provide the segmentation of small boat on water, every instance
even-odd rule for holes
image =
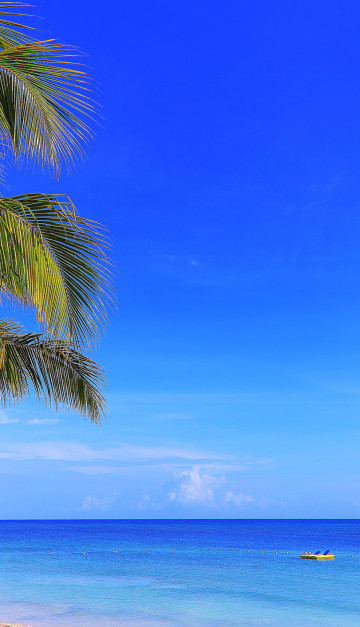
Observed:
[[[310,552],[306,552],[300,555],[300,558],[304,559],[319,560],[328,560],[335,559],[335,554],[331,554],[329,549],[323,553],[319,551],[315,553]]]

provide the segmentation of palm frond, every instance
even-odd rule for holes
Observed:
[[[80,217],[70,199],[65,195],[29,194],[0,199],[0,294],[7,294],[17,299],[25,305],[34,307],[39,321],[55,339],[62,338],[74,342],[93,341],[106,322],[107,317],[106,308],[113,298],[111,283],[111,268],[106,254],[107,240],[101,225]]]
[[[29,26],[6,19],[14,15],[22,16],[19,10],[30,5],[23,3],[10,3],[0,2],[0,132],[4,141],[11,149],[16,158],[32,159],[50,167],[59,175],[63,161],[69,169],[76,157],[85,155],[84,146],[91,136],[90,121],[93,117],[94,109],[93,102],[89,96],[89,74],[82,69],[77,50],[71,46],[64,45],[52,39],[41,41],[29,36],[28,31],[36,30]]]
[[[0,403],[4,406],[28,398],[32,385],[38,398],[49,406],[64,406],[90,418],[94,422],[100,422],[106,408],[105,401],[101,389],[104,383],[104,376],[102,371],[96,363],[76,350],[72,345],[65,341],[58,342],[47,339],[43,339],[41,335],[25,332],[17,322],[6,320],[0,320]]]
[[[33,39],[27,34],[17,29],[36,30],[31,27],[8,19],[0,19],[0,48],[7,48],[16,45],[30,42]],[[11,16],[24,17],[29,15],[18,12],[19,10],[30,7],[30,4],[19,2],[13,2],[9,3],[5,2],[0,2],[0,16],[8,18]]]
[[[59,174],[63,160],[69,169],[76,156],[84,157],[84,145],[92,135],[89,124],[94,111],[88,88],[89,77],[73,59],[78,56],[74,48],[50,41],[32,42],[15,46],[0,50],[0,87],[1,129],[17,157],[25,155],[27,159],[33,159],[49,166]]]

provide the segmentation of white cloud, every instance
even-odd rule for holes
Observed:
[[[36,459],[56,461],[82,461],[95,459],[95,452],[84,445],[68,442],[43,441],[43,442],[16,443],[8,444],[6,450],[0,451],[0,459],[29,460]]]
[[[118,473],[123,470],[123,466],[119,466],[99,465],[96,464],[88,466],[72,466],[65,469],[71,471],[78,472],[82,474],[89,475],[94,475],[111,474]]]
[[[211,502],[215,488],[225,480],[219,477],[228,472],[245,472],[255,465],[267,465],[269,460],[249,458],[238,459],[234,456],[196,449],[187,445],[169,446],[139,446],[124,444],[100,448],[70,441],[49,441],[42,441],[2,443],[0,450],[0,460],[27,461],[48,461],[58,463],[66,463],[68,471],[81,473],[90,476],[121,473],[141,468],[143,472],[147,469],[161,469],[170,473],[177,479],[173,500],[180,502]],[[37,425],[41,419],[35,419],[30,424]]]
[[[112,503],[116,500],[119,493],[115,492],[111,495],[100,498],[90,495],[85,498],[82,503],[81,509],[85,511],[94,509],[107,510]]]
[[[27,424],[36,424],[34,425],[43,424],[55,424],[60,422],[61,421],[57,418],[51,418],[53,419],[47,418],[42,419],[36,418],[30,420],[29,421],[28,419]]]
[[[228,503],[232,503],[236,505],[236,506],[240,506],[246,503],[254,502],[255,499],[251,496],[250,495],[246,495],[240,492],[236,494],[230,491],[227,491],[225,497],[225,502]]]
[[[10,424],[19,422],[19,420],[18,418],[10,419],[6,413],[2,410],[0,410],[0,424]]]
[[[199,466],[195,466],[189,471],[184,471],[175,475],[175,476],[180,482],[176,489],[171,492],[169,496],[169,501],[176,501],[182,504],[199,504],[197,503],[209,504],[214,501],[214,491],[225,482],[225,476],[217,477],[200,472]]]
[[[141,500],[137,505],[138,510],[159,510],[163,508],[164,503],[157,503],[153,501],[149,495],[144,495]]]
[[[118,453],[122,459],[127,460],[147,461],[150,460],[156,461],[176,459],[187,460],[195,460],[204,457],[209,457],[208,453],[190,448],[184,447],[160,446],[146,447],[130,445],[124,445],[118,449]]]
[[[139,446],[123,444],[117,447],[111,447],[99,449],[72,442],[60,441],[44,441],[38,442],[11,443],[6,445],[6,450],[0,451],[0,458],[7,459],[39,459],[77,462],[104,461],[114,461],[132,464],[140,463],[151,464],[163,462],[194,462],[198,460],[205,460],[209,462],[215,457],[211,453],[185,447],[159,446]]]

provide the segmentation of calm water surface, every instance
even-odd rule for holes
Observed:
[[[100,625],[104,627],[153,627],[296,626],[322,626],[354,627],[360,624],[360,521],[349,520],[233,521],[127,521],[109,520],[100,521],[0,521],[0,620],[16,621],[32,627],[80,627]],[[328,563],[299,560],[299,552],[328,549],[336,553],[336,559]]]

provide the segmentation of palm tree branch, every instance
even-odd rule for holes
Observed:
[[[71,341],[91,341],[95,339],[99,330],[103,328],[107,318],[106,307],[113,299],[111,284],[111,268],[106,252],[108,243],[101,225],[80,217],[70,199],[65,195],[28,194],[9,198],[0,198],[0,285],[1,291],[17,299],[25,305],[34,307],[40,323],[44,324],[48,332],[56,338],[65,338]]]
[[[23,400],[28,397],[32,386],[36,393],[38,399],[49,405],[64,406],[79,412],[84,416],[88,416],[93,422],[100,422],[106,408],[102,390],[105,380],[103,372],[95,362],[82,354],[71,344],[65,341],[56,341],[45,339],[40,334],[26,333],[17,322],[6,320],[0,320],[0,403],[5,406],[12,402]]]
[[[88,94],[89,76],[74,59],[78,58],[78,54],[74,48],[60,44],[51,40],[22,43],[0,50],[0,103],[5,119],[1,129],[6,135],[15,155],[22,155],[42,161],[59,172],[62,159],[69,166],[74,160],[75,156],[84,156],[84,144],[92,135],[89,123],[94,114],[94,104]]]
[[[6,19],[0,19],[0,46],[3,48],[7,48],[22,43],[33,41],[33,39],[26,33],[20,31],[17,29],[28,30],[35,30],[33,27]],[[7,18],[12,16],[21,17],[29,17],[29,14],[20,13],[18,9],[28,8],[32,5],[20,2],[14,2],[8,3],[4,2],[0,2],[0,16]]]

